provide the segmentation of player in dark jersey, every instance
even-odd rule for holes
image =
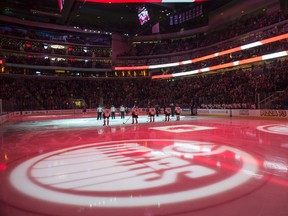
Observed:
[[[133,125],[135,121],[136,124],[138,124],[138,120],[139,110],[137,106],[134,106],[132,109],[132,123]]]
[[[107,106],[106,105],[103,111],[103,121],[104,121],[103,125],[104,127],[107,123],[107,126],[109,126],[109,119],[111,112],[109,107]]]

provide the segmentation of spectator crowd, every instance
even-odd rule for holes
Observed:
[[[288,72],[288,59],[272,61],[264,65],[255,68],[239,69],[232,71],[207,75],[202,75],[190,77],[182,79],[156,80],[151,80],[149,77],[145,78],[100,78],[96,79],[84,78],[73,78],[65,77],[61,78],[53,77],[42,77],[15,75],[9,75],[1,74],[0,79],[1,86],[0,93],[0,97],[3,101],[4,108],[8,111],[25,110],[60,109],[65,109],[74,108],[71,102],[74,99],[84,99],[89,108],[94,108],[101,103],[118,107],[123,104],[128,107],[132,107],[136,101],[140,107],[145,107],[149,104],[164,106],[171,103],[178,103],[183,107],[190,108],[192,99],[195,107],[202,108],[257,108],[257,100],[258,94],[263,98],[277,91],[282,91],[287,94]],[[279,97],[273,106],[279,108],[287,108],[287,98]]]
[[[118,106],[123,105],[132,107],[136,100],[139,106],[144,107],[151,103],[163,107],[171,103],[177,103],[186,108],[193,106],[200,108],[231,108],[252,109],[257,108],[259,100],[281,90],[284,94],[278,97],[270,104],[271,108],[287,108],[288,60],[283,58],[258,64],[248,65],[227,71],[223,70],[214,74],[203,74],[196,76],[175,79],[153,80],[146,76],[140,77],[134,77],[116,78],[121,72],[110,71],[114,78],[99,78],[95,79],[89,78],[75,78],[68,75],[63,77],[49,76],[30,76],[25,67],[4,67],[4,73],[0,74],[0,97],[3,101],[3,106],[6,111],[38,110],[55,109],[68,109],[73,108],[73,99],[84,99],[89,108],[95,108],[101,103]],[[162,40],[155,43],[139,43],[129,53],[125,53],[127,60],[117,62],[133,65],[157,64],[190,59],[199,57],[282,34],[287,32],[287,26],[288,10],[268,14],[264,12],[256,16],[245,16],[222,29],[205,33],[199,33],[190,38],[173,40]],[[52,66],[86,68],[99,68],[108,69],[112,67],[111,52],[111,43],[107,40],[103,39],[102,47],[94,46],[95,40],[88,41],[84,38],[78,37],[52,38],[32,32],[10,31],[1,31],[0,48],[5,51],[5,63],[39,66]],[[162,74],[182,72],[249,58],[288,49],[286,39],[243,51],[213,58],[193,64],[179,66],[149,71],[153,74]],[[65,49],[53,49],[49,46],[45,46],[44,40],[64,43]],[[45,54],[55,55],[54,60]],[[138,56],[136,58],[128,59],[132,55]],[[163,54],[174,53],[168,57]],[[156,54],[161,57],[154,58]],[[35,37],[38,40],[32,41]]]

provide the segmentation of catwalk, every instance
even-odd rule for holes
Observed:
[[[258,216],[288,216],[288,123],[283,121],[254,120],[202,117],[183,117],[177,122],[174,117],[168,122],[164,122],[164,116],[158,116],[153,124],[146,116],[141,116],[138,124],[131,124],[131,119],[120,119],[110,120],[110,126],[102,126],[103,122],[90,115],[75,115],[35,116],[19,117],[0,126],[0,216],[26,216],[47,215],[56,216],[73,215],[152,216],[205,216],[218,215],[241,216],[245,215]]]

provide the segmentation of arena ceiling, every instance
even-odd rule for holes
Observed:
[[[25,20],[29,20],[48,23],[75,26],[83,28],[112,32],[135,34],[145,31],[145,28],[149,28],[160,20],[167,19],[168,14],[177,13],[195,6],[197,4],[205,4],[205,9],[207,13],[233,1],[234,0],[202,0],[198,3],[134,3],[98,3],[82,0],[65,0],[63,10],[60,10],[58,0],[0,0],[0,15],[15,17]],[[138,8],[144,6],[147,8],[150,16],[150,20],[148,25],[140,25],[138,18]]]

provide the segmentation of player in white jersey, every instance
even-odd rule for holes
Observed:
[[[125,108],[122,104],[120,107],[120,113],[121,119],[124,119],[125,117]]]
[[[114,119],[115,119],[115,115],[116,109],[114,105],[112,105],[111,108],[111,118]]]
[[[102,118],[102,114],[103,110],[100,104],[97,109],[97,120],[101,120]]]

